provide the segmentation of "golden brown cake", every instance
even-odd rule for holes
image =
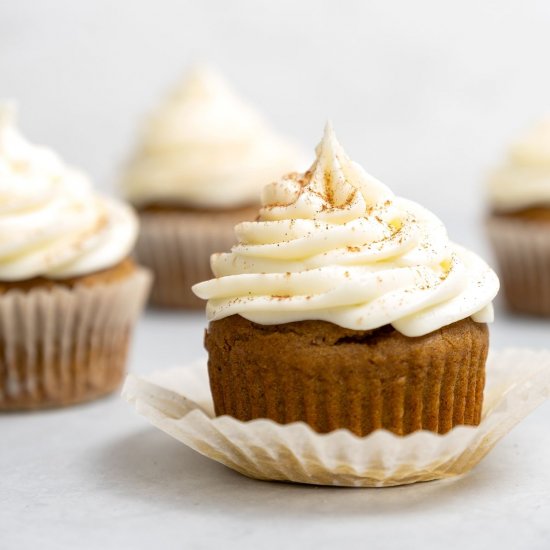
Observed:
[[[64,287],[68,289],[72,289],[79,286],[86,287],[90,287],[98,285],[105,285],[122,281],[135,273],[138,268],[133,260],[129,258],[126,258],[117,264],[111,267],[87,274],[59,279],[53,279],[42,276],[38,276],[31,279],[8,281],[0,281],[0,294],[4,294],[11,290],[18,290],[24,292],[32,290],[41,289],[51,290],[55,287]]]
[[[480,257],[449,241],[443,225],[435,216],[417,204],[399,197],[349,159],[328,126],[313,165],[305,174],[291,174],[265,188],[258,220],[237,225],[238,244],[229,252],[212,256],[213,279],[194,286],[196,294],[207,301],[208,328],[205,336],[209,376],[216,415],[228,414],[243,421],[266,417],[280,423],[303,421],[322,434],[343,427],[362,437],[381,427],[401,436],[422,429],[443,434],[458,425],[480,424],[488,344],[487,323],[493,320],[492,301],[498,290],[498,278]]]
[[[123,379],[130,336],[147,294],[150,278],[148,273],[128,259],[137,236],[137,218],[130,207],[94,192],[89,181],[79,172],[66,166],[57,155],[45,148],[28,143],[14,126],[14,109],[9,106],[0,106],[0,168],[3,192],[0,198],[0,410],[23,410],[65,405],[88,400],[112,392]]]
[[[480,422],[488,347],[487,325],[466,319],[416,338],[405,337],[389,325],[372,330],[362,331],[349,330],[324,321],[301,321],[278,325],[260,325],[235,315],[210,323],[204,341],[209,354],[208,367],[211,389],[217,415],[227,414],[244,421],[266,417],[283,424],[303,420],[317,431],[323,433],[345,427],[361,437],[381,427],[402,436],[421,429],[445,433],[457,424],[476,425]]]

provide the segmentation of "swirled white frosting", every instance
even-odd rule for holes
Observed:
[[[303,320],[325,320],[349,329],[368,330],[391,324],[406,336],[419,336],[470,316],[478,322],[490,322],[493,316],[491,303],[498,290],[499,282],[494,272],[478,256],[450,242],[444,227],[438,218],[417,204],[395,196],[388,188],[347,157],[328,125],[324,137],[317,149],[317,159],[305,175],[291,174],[265,188],[259,221],[240,223],[236,228],[239,242],[230,253],[212,255],[212,265],[215,279],[195,285],[193,289],[198,296],[208,300],[207,315],[213,321],[236,313],[259,324],[277,324]]]
[[[547,117],[524,135],[511,147],[506,162],[492,173],[489,179],[489,198],[495,210],[504,211],[513,211],[535,206],[550,206],[550,117]]]
[[[137,234],[137,221],[132,209],[117,201],[95,193],[85,175],[65,165],[57,155],[48,149],[27,142],[15,126],[15,108],[8,104],[0,105],[0,281],[26,280],[37,276],[59,279],[91,273],[114,265],[126,257],[133,247]]]
[[[137,153],[128,166],[121,185],[123,193],[134,204],[160,203],[179,204],[202,208],[232,208],[257,202],[261,189],[265,183],[278,178],[284,173],[304,166],[302,154],[295,145],[272,133],[261,116],[252,108],[237,97],[217,74],[204,68],[194,70],[151,117]]]
[[[296,170],[304,165],[302,153],[296,146],[274,134],[257,112],[237,97],[217,74],[207,68],[196,68],[150,117],[137,152],[127,166],[121,182],[122,192],[129,201],[137,205],[156,203],[182,205],[200,208],[233,208],[256,203],[265,181],[274,180],[290,170]]]

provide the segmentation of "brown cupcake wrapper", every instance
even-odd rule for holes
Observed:
[[[208,214],[187,212],[180,214],[154,213],[140,213],[140,223],[141,227],[135,253],[139,263],[151,269],[154,275],[154,280],[150,300],[152,304],[163,307],[190,308],[204,308],[204,301],[195,296],[191,289],[192,285],[211,278],[210,257],[213,253],[227,251],[236,243],[234,227],[238,220],[233,216],[224,217],[218,214],[212,219]]]
[[[0,410],[23,410],[67,405],[88,400],[110,393],[120,385],[124,377],[127,352],[132,329],[144,305],[152,277],[146,269],[138,268],[130,277],[112,283],[68,288],[59,285],[50,289],[38,288],[27,291],[11,290],[0,296]]]
[[[487,223],[487,231],[495,253],[499,269],[499,276],[507,303],[511,309],[521,312],[538,315],[550,316],[550,223],[492,216]]]
[[[319,433],[326,433],[342,427],[361,437],[378,429],[386,429],[401,436],[421,429],[444,434],[457,425],[478,425],[481,417],[485,379],[485,365],[488,349],[486,327],[477,327],[475,322],[468,320],[456,324],[461,327],[444,328],[447,332],[438,339],[412,344],[410,353],[403,357],[387,356],[388,367],[395,365],[396,374],[387,374],[393,369],[379,370],[371,367],[372,355],[381,353],[360,347],[352,353],[364,354],[364,366],[348,365],[343,354],[341,367],[329,369],[323,361],[317,361],[305,368],[297,364],[280,363],[275,352],[270,368],[252,359],[248,361],[241,349],[236,351],[241,361],[218,361],[210,351],[208,366],[210,384],[216,415],[228,415],[243,421],[265,417],[282,424],[304,421]],[[311,353],[317,353],[313,345]]]

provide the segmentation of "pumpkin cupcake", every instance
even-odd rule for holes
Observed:
[[[13,106],[3,104],[0,108],[0,410],[29,409],[73,404],[107,394],[118,387],[124,375],[129,340],[133,326],[145,300],[149,285],[149,275],[129,258],[137,235],[137,218],[130,207],[94,192],[87,177],[66,165],[51,150],[26,142],[15,126],[15,115]]]
[[[136,251],[139,261],[151,268],[155,276],[151,298],[153,305],[172,307],[201,307],[201,303],[190,290],[191,285],[211,276],[209,261],[211,253],[229,248],[234,242],[233,226],[238,222],[253,219],[257,214],[259,193],[264,184],[301,165],[301,154],[297,147],[273,134],[259,114],[235,95],[221,78],[209,69],[198,68],[192,71],[150,118],[135,156],[127,166],[121,185],[123,194],[138,210],[141,222],[141,229]]]
[[[506,302],[511,309],[520,312],[546,316],[550,316],[550,117],[534,127],[511,147],[507,159],[500,168],[493,171],[489,180],[489,213],[487,225],[490,239],[495,251]]]
[[[238,242],[229,253],[215,254],[211,263],[216,278],[193,286],[196,294],[207,301],[207,314],[210,321],[204,341],[209,354],[208,369],[216,415],[227,414],[244,421],[266,417],[280,423],[303,421],[320,433],[344,427],[361,437],[381,427],[400,435],[423,429],[443,434],[458,424],[476,425],[480,422],[488,345],[487,323],[493,320],[492,300],[498,291],[498,278],[478,256],[449,241],[443,225],[434,215],[417,204],[398,197],[348,158],[328,126],[313,165],[305,174],[290,174],[264,188],[258,221],[240,223],[236,228]]]

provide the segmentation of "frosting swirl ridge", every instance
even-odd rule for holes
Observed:
[[[208,300],[207,315],[213,321],[236,313],[259,324],[277,324],[302,320],[325,320],[354,330],[368,330],[391,324],[406,336],[419,336],[470,316],[481,323],[492,320],[492,301],[499,287],[497,276],[478,256],[449,241],[445,228],[437,217],[416,203],[395,196],[388,187],[365,172],[360,166],[349,159],[336,139],[331,127],[327,126],[323,140],[317,148],[317,159],[306,174],[291,174],[264,188],[259,219],[254,222],[243,222],[236,227],[238,243],[230,252],[213,255],[211,264],[216,278],[192,287],[198,296]]]
[[[0,281],[24,280],[39,276],[58,279],[82,275],[110,267],[122,260],[131,253],[137,234],[137,219],[131,208],[117,201],[94,192],[90,182],[82,173],[65,165],[55,153],[47,148],[29,143],[19,132],[15,125],[15,108],[9,104],[0,105]]]

